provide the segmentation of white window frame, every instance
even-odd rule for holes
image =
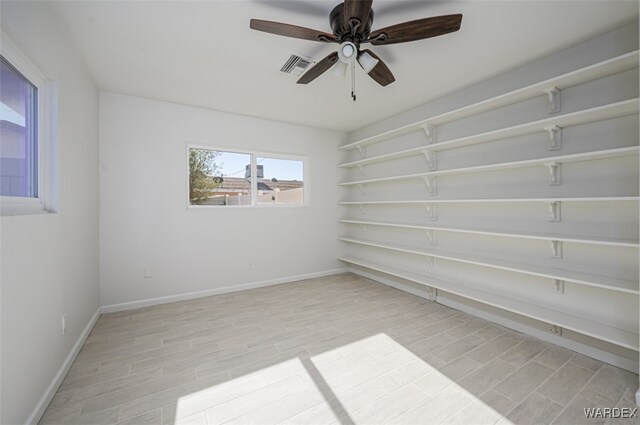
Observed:
[[[22,197],[0,196],[0,215],[12,215],[33,214],[53,212],[51,202],[52,181],[51,174],[52,168],[51,164],[52,124],[51,114],[53,110],[52,105],[54,87],[52,83],[47,80],[39,69],[18,48],[10,39],[5,32],[1,32],[2,42],[0,46],[0,53],[14,67],[32,84],[37,88],[37,137],[36,141],[37,157],[37,197],[33,198]]]
[[[185,196],[187,209],[224,209],[247,208],[309,208],[310,204],[310,199],[309,178],[310,174],[309,167],[309,161],[308,156],[294,155],[276,152],[269,152],[252,150],[240,149],[233,147],[223,147],[187,142],[185,152],[186,178],[185,176],[186,187]],[[251,182],[251,205],[191,205],[189,197],[189,149],[200,149],[233,153],[246,154],[250,155],[251,173],[252,176],[257,176],[257,166],[256,157],[265,157],[271,159],[293,160],[303,162],[303,203],[299,204],[257,204],[257,179],[253,178]]]

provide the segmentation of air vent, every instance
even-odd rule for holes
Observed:
[[[315,63],[312,59],[292,54],[285,63],[280,70],[281,72],[294,75],[299,76],[305,72],[305,70],[311,66]]]

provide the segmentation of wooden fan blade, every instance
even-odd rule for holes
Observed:
[[[298,26],[270,21],[251,19],[250,22],[250,28],[256,30],[278,35],[307,40],[329,42],[337,42],[337,41],[334,35],[320,31]]]
[[[345,21],[345,27],[349,28],[349,23],[350,19],[359,19],[362,28],[367,23],[371,9],[372,5],[372,0],[345,0],[343,12]]]
[[[434,37],[457,31],[460,27],[462,19],[462,14],[454,14],[427,18],[401,23],[381,29],[370,32],[369,39],[373,45],[386,45],[407,42]]]
[[[299,84],[307,84],[314,80],[333,66],[338,60],[338,52],[334,52],[329,55],[323,59],[310,69],[296,82]]]
[[[388,85],[395,81],[395,77],[385,63],[374,53],[371,50],[365,49],[361,51],[361,54],[366,52],[373,57],[379,61],[374,68],[370,71],[368,75],[383,87]]]

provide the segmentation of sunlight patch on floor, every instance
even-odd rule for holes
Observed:
[[[191,424],[302,424],[317,423],[343,425],[377,423],[453,423],[466,424],[471,420],[475,423],[494,423],[504,418],[487,403],[465,389],[385,334],[377,334],[310,357],[297,357],[221,383],[179,398],[175,412],[174,425]]]

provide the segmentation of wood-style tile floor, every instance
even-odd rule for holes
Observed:
[[[40,423],[44,424],[385,424],[591,423],[584,418],[584,407],[634,407],[633,398],[639,377],[629,372],[524,335],[461,312],[350,274],[329,277],[192,300],[101,316]],[[611,423],[626,423],[619,419]]]

